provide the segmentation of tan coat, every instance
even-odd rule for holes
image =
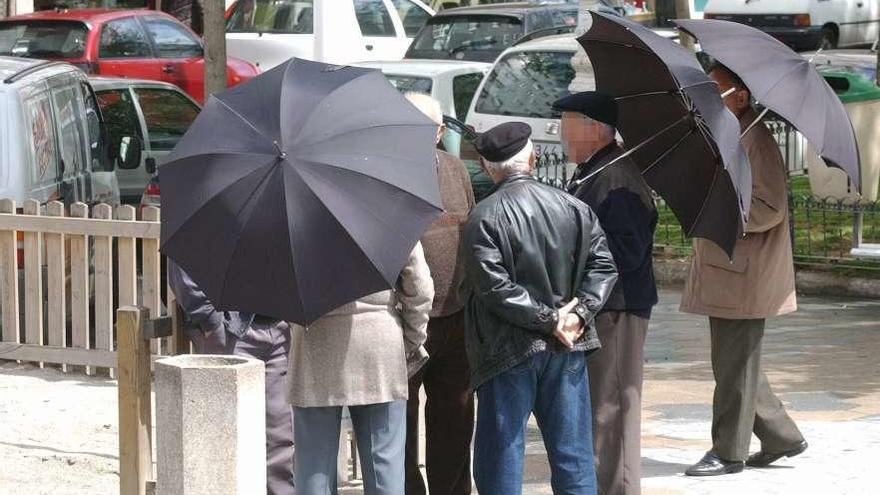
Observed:
[[[317,407],[373,404],[408,399],[408,377],[422,365],[428,357],[423,345],[426,339],[427,324],[434,294],[432,281],[421,244],[417,243],[399,277],[396,289],[379,292],[344,305],[323,316],[307,328],[292,324],[287,381],[289,402],[296,407]]]
[[[737,242],[732,263],[721,248],[708,240],[694,239],[694,257],[680,307],[683,312],[728,319],[763,319],[792,312],[797,310],[791,241],[790,236],[785,165],[777,144],[767,127],[759,123],[743,137],[742,141],[751,165],[753,182],[752,199],[745,236]],[[743,130],[757,115],[749,111],[740,120]]]

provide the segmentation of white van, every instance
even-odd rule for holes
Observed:
[[[226,34],[228,55],[252,62],[264,71],[272,68],[293,57],[338,64],[372,60],[399,60],[403,57],[414,36],[435,12],[419,0],[236,0],[227,13]]]
[[[797,50],[803,51],[821,48],[826,49],[873,44],[880,34],[880,0],[709,0],[704,10],[704,18],[724,20],[743,23],[762,30]]]
[[[89,204],[104,202],[111,204],[119,204],[119,191],[113,171],[114,164],[102,116],[96,102],[95,94],[85,74],[71,64],[18,58],[0,57],[0,198],[14,199],[20,206],[26,199],[36,199],[42,203],[57,200],[70,204],[77,201]]]

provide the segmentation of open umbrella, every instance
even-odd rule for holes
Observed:
[[[739,76],[759,103],[783,118],[802,133],[827,164],[845,170],[857,190],[860,186],[860,170],[858,148],[852,124],[841,101],[824,79],[807,60],[771,36],[759,30],[739,23],[717,20],[675,20],[680,28],[696,37],[705,52]]]
[[[434,149],[437,126],[409,103],[376,71],[293,59],[241,85],[214,95],[160,170],[163,198],[161,250],[188,272],[218,308],[255,312],[306,325],[341,304],[393,286],[412,248],[441,208]]]
[[[597,90],[615,97],[619,110],[618,128],[633,159],[640,167],[647,183],[662,196],[675,214],[687,235],[712,240],[731,256],[736,242],[743,231],[751,198],[751,174],[747,157],[739,141],[740,124],[723,104],[716,83],[705,74],[692,52],[627,19],[591,12],[592,26],[578,41],[586,51],[594,68]]]

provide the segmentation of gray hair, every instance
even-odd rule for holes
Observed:
[[[532,141],[528,140],[526,146],[512,157],[502,162],[492,162],[484,160],[487,168],[491,171],[501,175],[508,176],[516,174],[526,174],[530,172],[530,161],[534,148]]]

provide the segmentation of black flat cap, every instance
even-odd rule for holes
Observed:
[[[618,119],[618,109],[617,104],[613,97],[606,94],[594,91],[589,91],[569,95],[559,99],[553,103],[553,109],[560,111],[570,111],[580,113],[594,120],[616,127]]]
[[[527,144],[531,134],[531,128],[528,124],[521,122],[508,122],[499,125],[479,135],[474,141],[474,145],[477,151],[482,157],[491,162],[503,162],[511,158],[521,151]]]

